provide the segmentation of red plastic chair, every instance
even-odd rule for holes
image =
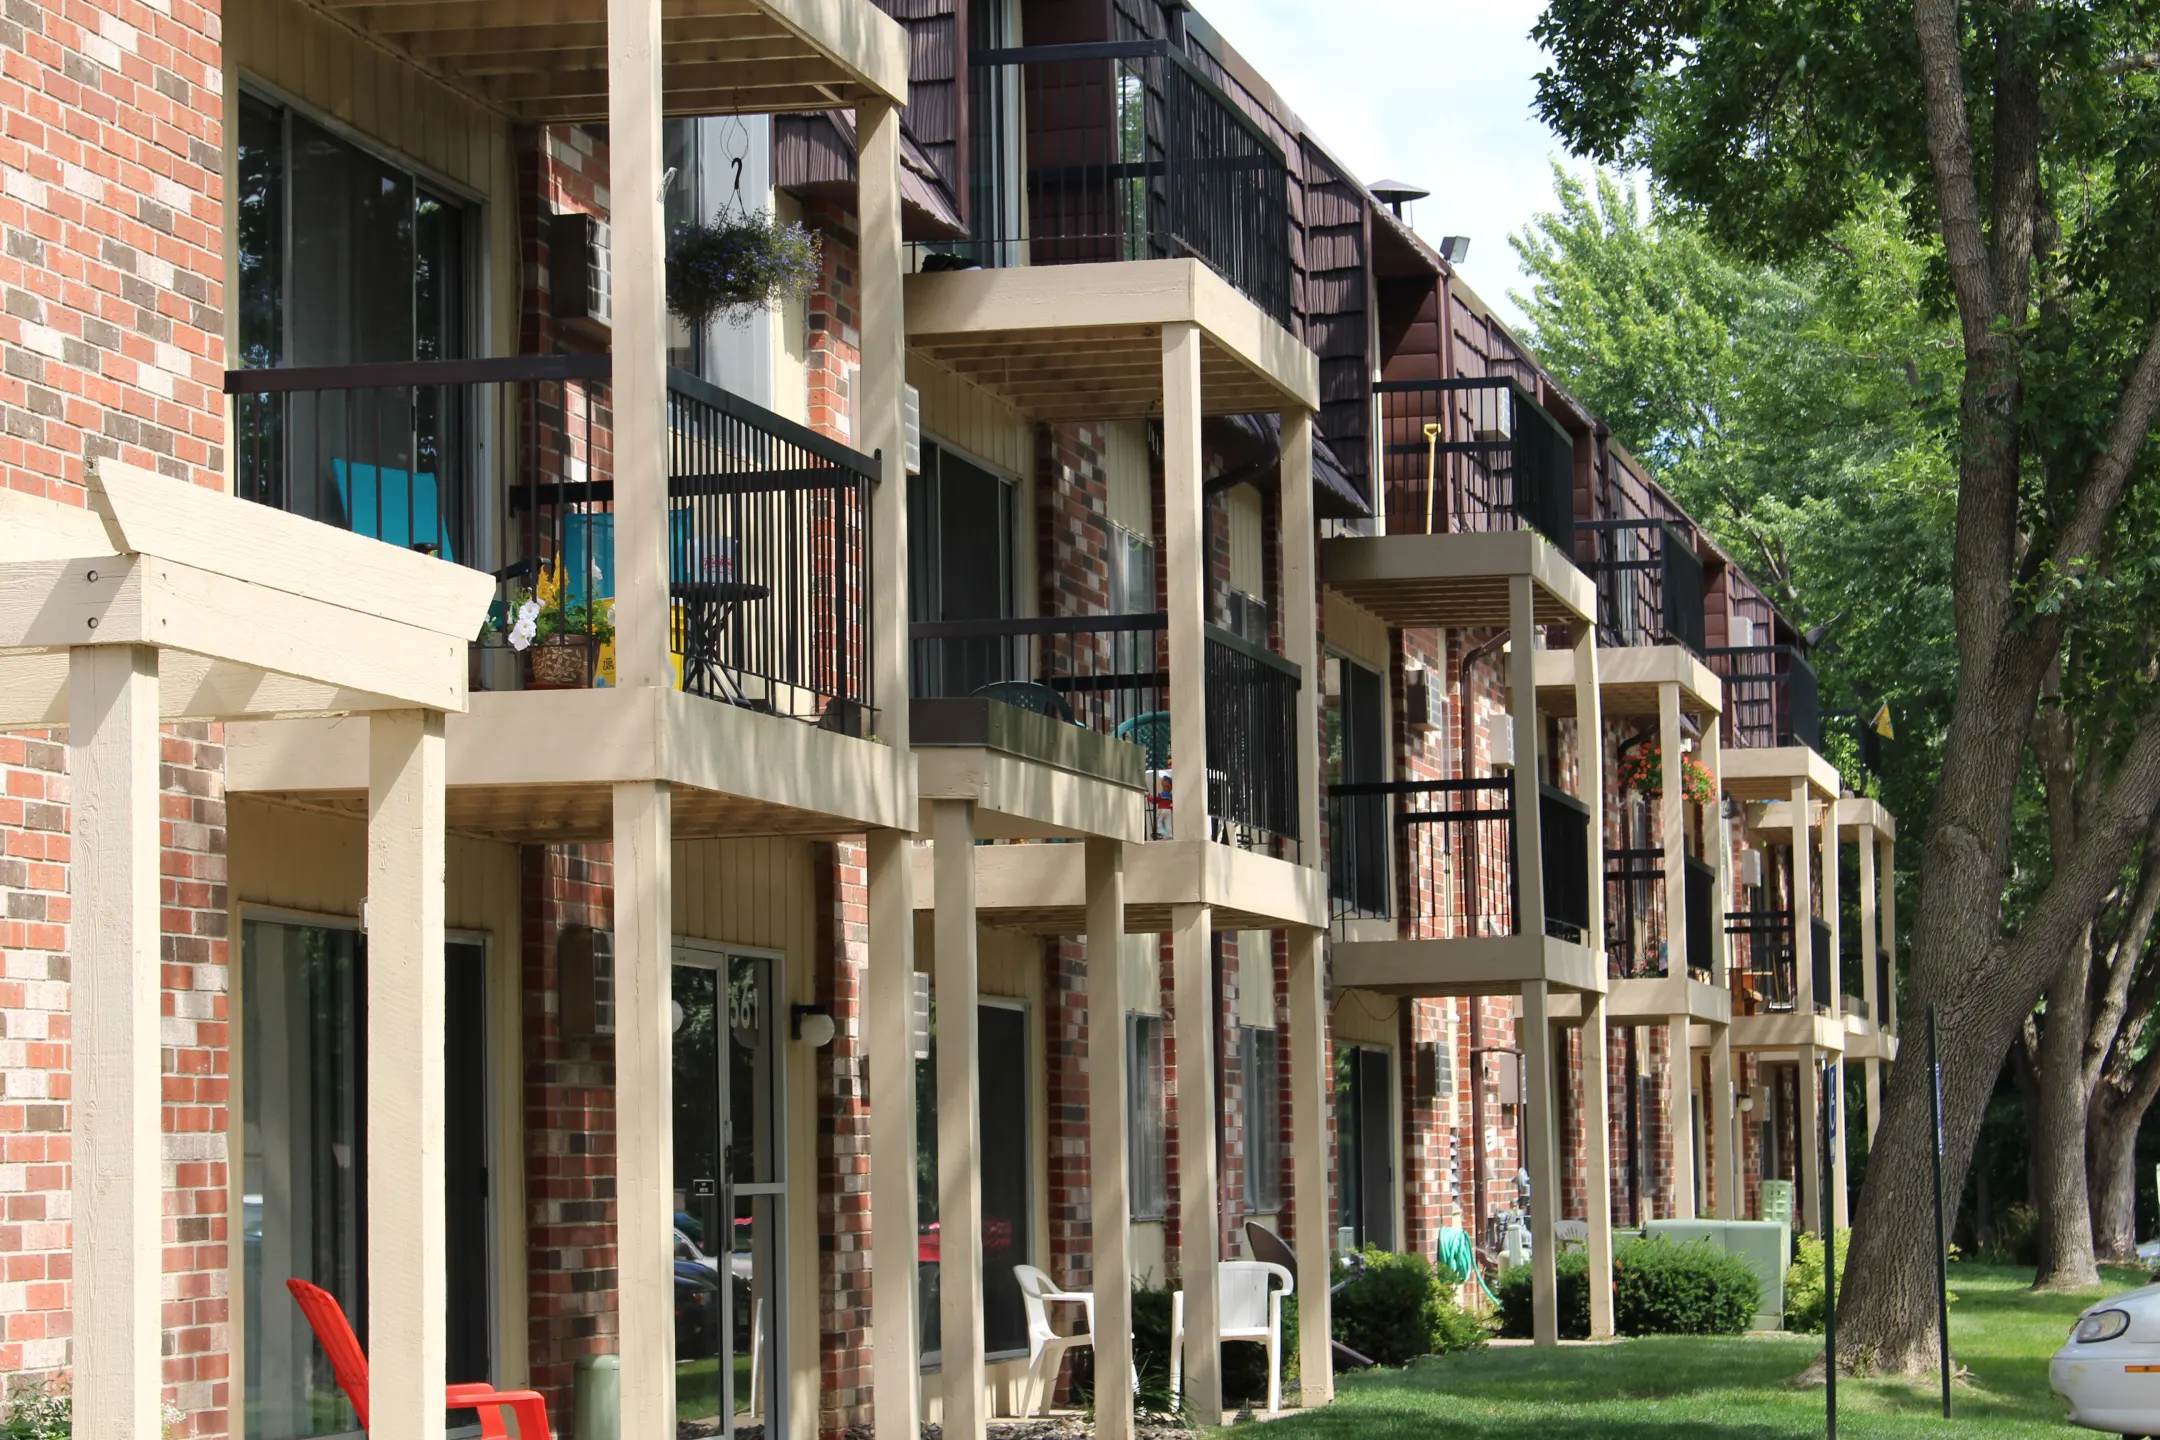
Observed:
[[[336,1380],[349,1401],[363,1431],[370,1427],[368,1360],[340,1305],[327,1291],[295,1277],[285,1282],[330,1360]],[[542,1396],[532,1391],[498,1392],[485,1382],[446,1386],[445,1410],[475,1409],[479,1412],[482,1440],[511,1440],[503,1421],[506,1414],[516,1419],[518,1440],[552,1440]]]

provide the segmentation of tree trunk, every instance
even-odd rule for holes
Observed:
[[[2089,1174],[2088,1184],[2095,1249],[2102,1260],[2123,1264],[2136,1264],[2135,1205],[2136,1146],[2144,1111],[2104,1091],[2092,1103],[2087,1145]]]
[[[2041,1032],[2038,1072],[2038,1108],[2032,1119],[2033,1146],[2030,1158],[2039,1222],[2036,1290],[2074,1290],[2099,1284],[2087,1190],[2085,1052],[2090,966],[2089,940],[2073,948],[2048,988],[2045,1024]]]

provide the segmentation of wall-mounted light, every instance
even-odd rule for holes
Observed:
[[[1739,1094],[1736,1101],[1737,1109],[1743,1114],[1752,1112],[1755,1103],[1752,1094],[1743,1092]]]
[[[791,1033],[794,1038],[814,1048],[823,1048],[832,1042],[837,1032],[836,1023],[827,1006],[812,1004],[796,1004],[791,1006]]]

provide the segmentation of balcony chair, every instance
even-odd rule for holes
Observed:
[[[972,691],[971,698],[986,698],[1019,709],[1069,723],[1077,723],[1073,711],[1062,695],[1050,687],[1035,681],[1007,680],[986,684]]]
[[[295,1277],[285,1282],[329,1359],[338,1385],[347,1397],[363,1432],[370,1424],[368,1360],[339,1303],[327,1291]],[[534,1391],[497,1392],[486,1382],[447,1385],[445,1395],[445,1410],[475,1409],[479,1414],[482,1440],[509,1440],[510,1431],[504,1425],[505,1414],[515,1419],[518,1440],[552,1440],[543,1398]]]
[[[1116,725],[1111,737],[1138,745],[1144,753],[1150,799],[1150,838],[1168,839],[1170,791],[1162,782],[1173,779],[1170,751],[1172,722],[1166,709],[1139,714]],[[1221,793],[1228,783],[1227,771],[1212,767],[1208,771],[1210,832],[1213,839],[1224,842],[1228,838],[1227,825],[1220,819]]]
[[[1283,1297],[1295,1292],[1293,1273],[1280,1264],[1262,1261],[1222,1262],[1217,1269],[1220,1310],[1218,1341],[1252,1341],[1262,1343],[1267,1349],[1269,1377],[1268,1410],[1272,1415],[1281,1409],[1281,1304]],[[1182,1345],[1184,1334],[1184,1293],[1181,1289],[1172,1296],[1171,1372],[1170,1385],[1174,1403],[1182,1397]]]
[[[1021,1398],[1023,1417],[1034,1417],[1047,1401],[1067,1351],[1076,1348],[1093,1348],[1094,1300],[1092,1293],[1068,1291],[1058,1286],[1049,1274],[1035,1266],[1021,1264],[1013,1267],[1019,1285],[1028,1325],[1029,1364]],[[1081,1305],[1085,1313],[1086,1330],[1068,1335],[1057,1334],[1049,1320],[1049,1306],[1058,1303]]]

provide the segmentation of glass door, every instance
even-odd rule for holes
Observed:
[[[782,1431],[784,1356],[780,1272],[785,1204],[779,1112],[776,959],[678,949],[674,974],[674,1243],[678,1440],[734,1435],[749,1440]]]

